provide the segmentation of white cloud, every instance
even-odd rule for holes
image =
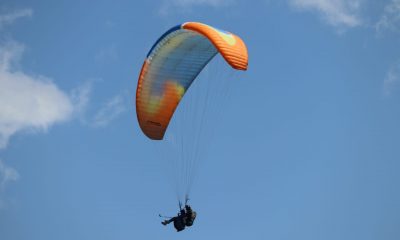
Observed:
[[[329,24],[336,27],[355,27],[361,25],[362,21],[359,16],[359,12],[360,6],[362,0],[289,0],[290,4],[297,9],[307,11],[315,11],[321,14],[324,20]]]
[[[45,131],[54,123],[67,120],[73,112],[73,105],[68,96],[63,92],[49,79],[42,76],[34,76],[27,74],[16,68],[23,53],[24,49],[24,45],[11,41],[6,42],[0,42],[0,150],[4,149],[7,145],[11,137],[18,132],[25,130],[41,130]],[[18,171],[8,166],[0,158],[0,209],[6,208],[6,201],[3,195],[7,184],[12,181],[17,181],[19,177]],[[4,14],[0,14],[0,30],[5,26],[11,24],[19,18],[31,16],[33,12],[31,9],[24,9]]]
[[[202,7],[200,6],[208,7],[212,7],[214,8],[226,6],[230,5],[236,1],[234,0],[165,0],[161,6],[159,10],[160,14],[165,15],[171,12],[172,11],[189,11],[194,7]]]
[[[46,130],[52,125],[57,122],[68,120],[73,112],[74,107],[69,96],[62,91],[48,78],[41,76],[32,76],[20,71],[12,69],[13,63],[18,60],[23,51],[24,47],[14,42],[0,46],[0,149],[6,147],[9,139],[12,135],[22,130],[31,129]]]
[[[107,126],[110,122],[114,120],[127,110],[127,106],[125,99],[123,95],[117,95],[106,102],[103,106],[97,113],[94,118],[93,122],[93,126],[96,127],[102,127]]]
[[[384,80],[384,84],[383,88],[385,96],[386,95],[390,95],[394,90],[400,83],[400,62],[398,62],[390,68]]]
[[[72,118],[75,113],[79,113],[85,109],[88,102],[90,90],[90,84],[85,84],[73,91],[72,97],[62,91],[48,78],[41,76],[35,76],[29,75],[19,70],[14,70],[13,65],[17,64],[20,57],[23,52],[24,47],[20,44],[12,42],[0,45],[0,150],[6,148],[10,138],[17,133],[26,130],[45,131],[51,126],[56,123],[66,121]],[[8,201],[5,199],[4,192],[6,185],[13,181],[17,181],[19,177],[18,171],[8,166],[0,158],[0,209],[5,208]]]
[[[21,10],[16,10],[16,11],[0,15],[0,29],[5,26],[11,24],[16,20],[23,17],[28,17],[32,16],[33,12],[33,10],[31,9],[19,9]]]
[[[28,74],[17,68],[20,59],[24,51],[24,46],[14,41],[0,42],[0,150],[5,149],[11,137],[17,133],[28,130],[41,131],[46,131],[54,124],[72,119],[75,114],[84,111],[88,103],[91,89],[91,83],[84,84],[75,90],[69,95],[63,91],[47,77]],[[8,166],[0,158],[0,209],[4,208],[6,204],[3,194],[7,184],[12,181],[17,181],[19,177],[18,171]],[[3,26],[13,23],[17,19],[22,17],[31,16],[33,11],[29,9],[23,9],[6,14],[0,15],[0,31]]]
[[[380,19],[376,24],[375,27],[377,32],[380,33],[387,30],[394,31],[399,31],[400,29],[400,0],[392,0],[390,3],[385,6],[384,12]]]

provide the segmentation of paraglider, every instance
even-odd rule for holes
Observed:
[[[136,93],[136,109],[137,117],[141,130],[149,139],[163,141],[166,132],[177,108],[189,88],[200,73],[219,52],[223,58],[233,69],[245,71],[248,65],[248,57],[246,45],[239,37],[231,33],[197,22],[187,22],[170,29],[159,38],[151,48],[146,57],[139,75]],[[182,143],[181,152],[187,154],[178,157],[184,166],[178,167],[183,173],[184,178],[175,178],[179,181],[189,181],[193,164],[189,158],[198,158],[195,154],[199,151],[197,146],[190,150],[186,148],[187,143]],[[175,217],[162,222],[166,225],[173,222],[177,231],[182,231],[185,227],[193,224],[196,214],[186,203],[185,208]],[[194,145],[198,144],[197,135],[201,134],[202,130],[196,130],[190,137]],[[195,118],[183,120],[192,122],[189,130],[195,128]],[[190,186],[186,186],[184,194],[187,200]],[[207,108],[207,102],[202,107]]]
[[[173,222],[174,224],[175,229],[179,232],[185,229],[185,227],[189,227],[192,226],[197,215],[198,214],[194,211],[192,209],[189,205],[186,204],[184,208],[185,209],[181,209],[177,216],[171,218],[167,220],[164,220],[162,223],[164,226],[169,224]]]

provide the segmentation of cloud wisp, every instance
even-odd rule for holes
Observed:
[[[1,30],[4,26],[12,24],[15,21],[20,18],[27,17],[31,17],[33,14],[33,10],[31,9],[20,9],[15,11],[0,15],[0,28]]]
[[[0,210],[5,208],[6,206],[6,201],[5,201],[3,196],[6,186],[7,185],[11,182],[16,181],[19,179],[19,175],[17,171],[15,169],[8,166],[0,159]]]
[[[92,123],[94,127],[103,127],[107,126],[110,122],[114,120],[118,117],[124,112],[127,111],[128,108],[123,94],[116,96],[112,98],[104,104],[100,110],[95,115]]]
[[[209,6],[216,7],[223,6],[229,4],[230,4],[234,1],[230,0],[172,0],[170,2],[178,6],[186,7],[197,6]]]
[[[118,53],[117,49],[116,44],[113,44],[109,46],[100,50],[96,55],[95,57],[95,61],[103,63],[105,63],[110,61],[114,61],[118,59]]]
[[[386,75],[385,80],[384,78],[383,90],[385,95],[391,95],[392,93],[395,89],[400,83],[400,61],[399,61],[390,68]]]
[[[91,81],[87,81],[83,83],[83,84],[76,88],[72,90],[72,92],[70,95],[70,99],[74,107],[74,116],[80,118],[83,116],[89,104],[90,99],[91,95],[93,82]]]
[[[386,31],[391,31],[398,32],[400,29],[400,0],[391,0],[391,2],[386,5],[384,9],[384,13],[376,24],[375,26],[377,33],[382,33]]]
[[[319,13],[326,22],[330,25],[336,27],[342,27],[348,28],[360,26],[362,24],[362,20],[359,16],[359,12],[361,0],[334,0],[336,1],[328,0],[289,0],[290,5],[296,9],[303,11],[313,11]]]
[[[189,12],[195,7],[208,7],[215,8],[227,6],[231,5],[236,1],[234,0],[168,0],[170,1],[165,0],[161,5],[161,9],[160,7],[159,12],[161,15],[168,15],[169,13],[178,11],[185,12]]]
[[[17,181],[19,177],[19,176],[18,172],[14,169],[8,166],[0,159],[0,191],[3,191],[6,186],[7,183],[11,181]]]

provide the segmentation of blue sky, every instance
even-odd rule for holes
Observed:
[[[205,239],[400,239],[400,174],[400,107],[400,1],[346,0],[330,1],[326,0],[248,1],[234,0],[106,1],[34,1],[3,0],[0,4],[0,240],[37,239],[174,239],[178,238]],[[174,193],[166,181],[165,172],[154,150],[154,146],[141,132],[137,123],[133,99],[140,67],[149,49],[156,39],[169,28],[185,21],[199,21],[238,34],[246,42],[249,52],[249,69],[230,92],[230,102],[224,113],[231,121],[218,129],[207,159],[199,170],[198,179],[192,192],[192,203],[199,215],[194,227],[177,235],[173,229],[161,226],[157,213],[172,214],[177,211]]]

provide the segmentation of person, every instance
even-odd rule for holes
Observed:
[[[185,223],[188,227],[192,226],[197,214],[195,211],[193,211],[189,205],[185,205],[186,215],[186,219]]]
[[[174,224],[174,226],[177,231],[178,232],[179,232],[185,229],[186,223],[186,213],[184,209],[181,209],[177,216],[174,217],[168,220],[164,220],[162,223],[164,226],[170,224],[172,221]]]
[[[184,209],[181,209],[177,216],[171,218],[167,220],[164,220],[162,223],[164,226],[169,224],[173,222],[174,224],[175,229],[179,232],[185,229],[186,225],[188,227],[192,226],[197,214],[195,213],[197,212],[193,211],[189,205],[185,205]]]

